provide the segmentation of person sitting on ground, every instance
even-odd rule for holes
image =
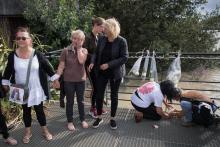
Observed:
[[[159,120],[162,118],[167,119],[171,118],[171,114],[170,114],[166,112],[162,109],[162,104],[164,103],[166,107],[171,108],[173,107],[167,103],[165,102],[166,98],[174,97],[172,96],[176,93],[176,89],[173,82],[169,80],[165,80],[160,83],[152,82],[148,82],[138,88],[137,89],[133,94],[131,97],[131,103],[135,109],[136,110],[135,114],[135,118],[136,122],[140,122],[143,118],[148,119],[155,120]]]
[[[216,105],[215,101],[212,99],[207,95],[201,92],[193,90],[189,91],[184,91],[180,89],[178,89],[176,95],[176,96],[170,98],[169,101],[176,100],[180,101],[180,105],[182,109],[183,110],[179,112],[174,115],[183,116],[183,121],[182,126],[189,127],[195,124],[199,124],[203,125],[207,127],[213,123],[213,120],[214,118],[210,120],[208,117],[214,113],[218,108]],[[204,108],[206,109],[201,110],[202,106],[206,107]],[[202,113],[203,110],[207,112]],[[197,113],[199,110],[199,114]],[[204,117],[201,115],[205,115]]]

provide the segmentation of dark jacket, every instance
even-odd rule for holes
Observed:
[[[4,97],[5,97],[5,92],[2,86],[2,73],[0,73],[0,83],[1,81],[0,86],[0,99]]]
[[[41,85],[47,98],[49,98],[49,91],[47,75],[52,76],[56,73],[55,72],[52,66],[44,55],[40,52],[36,50],[35,51],[34,55],[36,55],[38,59],[39,65],[39,76]],[[10,83],[15,84],[15,74],[14,63],[14,59],[15,51],[14,51],[10,53],[8,57],[8,61],[3,75],[3,79],[8,80],[10,80]]]
[[[126,39],[120,36],[119,36],[113,41],[112,46],[112,56],[111,54],[112,60],[107,63],[108,64],[110,69],[112,70],[114,75],[113,76],[115,80],[122,78],[125,74],[125,63],[127,62],[128,58],[128,47]],[[95,70],[96,76],[98,76],[100,68],[102,52],[105,47],[106,43],[108,40],[108,38],[104,36],[102,36],[98,41],[97,48],[94,54],[93,55],[91,62],[92,63],[96,66],[94,66]]]
[[[83,47],[87,49],[88,51],[87,59],[85,65],[88,66],[90,64],[92,55],[93,55],[95,51],[97,46],[97,42],[98,40],[102,35],[98,35],[97,41],[96,38],[93,33],[94,32],[90,32],[87,36],[86,34],[84,45],[83,43]]]

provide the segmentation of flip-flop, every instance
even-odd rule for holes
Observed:
[[[4,142],[10,145],[17,145],[17,140],[13,139],[15,138],[9,137],[7,139],[6,138]]]
[[[23,137],[23,142],[24,144],[28,144],[30,141],[31,136],[32,138],[32,134],[29,136],[27,136],[27,135]]]
[[[48,133],[47,134],[43,134],[43,135],[47,141],[49,141],[53,139],[53,138],[52,134]]]

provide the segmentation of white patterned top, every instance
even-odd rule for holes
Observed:
[[[39,75],[39,64],[37,56],[35,55],[33,58],[30,72],[29,85],[28,83],[29,91],[29,95],[28,100],[23,104],[28,104],[28,108],[29,107],[36,105],[39,105],[42,101],[46,100],[46,96],[41,85]],[[20,58],[15,55],[14,56],[14,60],[15,78],[16,84],[24,84],[26,81],[27,70],[29,61],[29,59],[26,59]]]

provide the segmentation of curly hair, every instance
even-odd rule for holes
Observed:
[[[114,18],[109,18],[111,19],[107,19],[104,24],[105,28],[109,30],[111,34],[111,36],[113,39],[117,38],[120,33],[120,25],[118,21]]]

